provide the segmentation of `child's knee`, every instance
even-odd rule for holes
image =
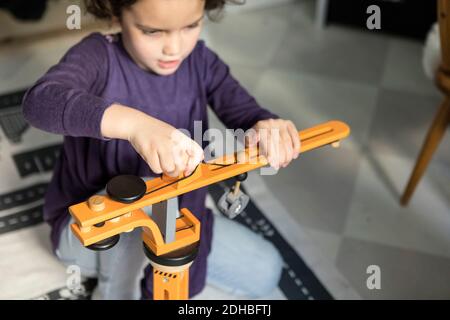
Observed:
[[[257,298],[267,296],[277,288],[281,275],[284,263],[282,258],[279,252],[275,246],[271,243],[267,242],[264,249],[264,253],[261,256],[260,266],[259,266],[257,271],[259,274],[256,280],[252,289],[251,295],[253,298]]]

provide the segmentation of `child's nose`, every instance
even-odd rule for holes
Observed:
[[[169,34],[166,41],[163,49],[163,53],[168,56],[177,56],[180,54],[181,46],[181,38],[179,34],[180,33],[174,32],[170,34]]]

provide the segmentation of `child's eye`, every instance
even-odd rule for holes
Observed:
[[[189,29],[194,29],[198,27],[199,25],[199,23],[196,23],[187,27]]]
[[[145,30],[141,30],[144,35],[149,35],[153,36],[158,35],[162,32],[160,31],[153,31]]]

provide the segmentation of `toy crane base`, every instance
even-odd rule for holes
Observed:
[[[161,256],[157,256],[144,244],[144,251],[153,268],[153,298],[156,300],[187,300],[189,297],[188,291],[189,285],[189,269],[197,255],[198,251],[198,243],[188,246]]]

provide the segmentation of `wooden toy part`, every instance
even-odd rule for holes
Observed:
[[[89,200],[70,206],[68,210],[77,223],[72,225],[72,229],[83,245],[89,245],[122,232],[129,231],[133,228],[144,227],[144,238],[150,248],[159,254],[167,251],[172,243],[164,244],[159,230],[154,222],[139,209],[227,179],[231,178],[266,165],[267,161],[264,156],[259,156],[256,147],[241,152],[221,157],[205,163],[200,163],[194,173],[188,177],[183,177],[181,181],[165,176],[147,181],[146,186],[147,190],[143,197],[133,203],[123,203],[115,201],[106,196],[100,199],[91,197]],[[345,123],[338,121],[332,121],[298,132],[301,143],[300,154],[326,145],[332,144],[345,138],[349,135],[350,129]],[[197,237],[199,232],[195,217],[190,213],[186,215],[193,222],[195,234],[190,234],[191,237]],[[98,228],[93,225],[104,222],[105,226]],[[238,159],[245,159],[248,161],[238,162]],[[131,218],[126,215],[132,212]]]
[[[187,178],[182,174],[178,177],[171,177],[165,174],[162,175],[161,180],[168,183],[172,183],[176,181],[177,181],[174,185],[176,188],[185,186],[191,182],[192,181],[201,178],[201,170],[196,170]]]
[[[153,265],[154,269],[153,274],[153,300],[187,300],[189,297],[188,291],[189,285],[189,266],[183,270],[172,272],[165,271],[158,268]]]
[[[337,142],[333,142],[331,145],[333,146],[331,147],[338,148],[340,147],[340,141],[335,141]]]
[[[104,210],[105,206],[104,199],[104,197],[99,195],[93,195],[95,196],[91,196],[88,200],[88,205],[91,210],[96,212]]]
[[[180,209],[181,217],[176,220],[176,228],[175,241],[169,243],[165,243],[158,227],[155,222],[140,209],[134,211],[128,214],[119,217],[119,221],[106,221],[104,225],[100,227],[90,227],[85,230],[76,223],[71,224],[71,230],[84,246],[88,246],[95,243],[123,232],[128,232],[133,229],[139,227],[143,228],[142,238],[145,243],[156,255],[161,255],[179,249],[196,242],[200,240],[200,222],[187,208]]]
[[[301,148],[300,153],[306,152],[328,144],[332,144],[340,141],[347,137],[350,133],[350,128],[345,123],[338,121],[331,121],[299,132],[301,143]]]

